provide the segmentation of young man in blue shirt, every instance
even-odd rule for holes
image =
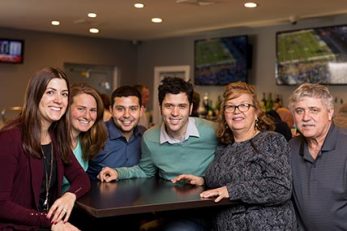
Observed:
[[[138,125],[140,118],[142,107],[142,102],[141,95],[136,88],[129,86],[122,86],[113,91],[112,96],[112,103],[110,107],[110,111],[112,115],[111,119],[105,123],[108,133],[108,139],[104,148],[89,163],[89,167],[87,171],[91,178],[95,179],[103,167],[117,168],[118,167],[129,167],[138,164],[141,156],[141,144],[142,136],[145,130],[143,126]]]

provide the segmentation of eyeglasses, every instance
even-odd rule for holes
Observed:
[[[224,107],[224,111],[227,112],[232,113],[230,112],[235,112],[237,108],[240,112],[247,112],[250,108],[251,107],[255,107],[254,105],[246,103],[242,104],[236,105],[225,105]]]

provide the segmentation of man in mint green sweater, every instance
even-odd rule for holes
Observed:
[[[205,170],[213,159],[215,150],[217,143],[215,135],[215,128],[212,122],[198,118],[188,117],[192,111],[193,87],[191,83],[187,82],[180,78],[167,77],[163,79],[158,89],[159,102],[163,123],[148,130],[144,133],[141,146],[142,154],[139,164],[132,167],[126,167],[113,169],[106,166],[99,174],[98,177],[100,181],[109,182],[113,180],[146,177],[152,177],[158,172],[161,178],[169,180],[181,174],[186,173],[203,176]]]
[[[159,103],[163,122],[161,124],[151,128],[144,133],[141,145],[142,155],[139,164],[132,167],[112,168],[106,167],[99,173],[98,178],[104,182],[109,182],[113,180],[155,176],[157,172],[161,178],[169,180],[181,174],[191,174],[203,176],[206,169],[213,159],[215,150],[217,143],[215,133],[215,128],[212,122],[198,118],[189,117],[192,111],[193,103],[193,88],[192,84],[176,77],[167,77],[162,80],[161,84],[158,88]],[[195,214],[195,216],[185,215],[183,213],[178,216],[161,217],[161,223],[157,230],[174,231],[194,231],[207,230],[209,226],[206,214]]]

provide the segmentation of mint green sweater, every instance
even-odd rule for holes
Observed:
[[[212,122],[198,118],[195,118],[195,123],[201,137],[195,137],[191,136],[186,140],[180,143],[172,144],[166,143],[160,144],[160,126],[156,126],[148,130],[144,133],[141,147],[142,151],[142,156],[138,165],[131,167],[116,168],[120,179],[138,178],[145,177],[151,177],[155,175],[158,169],[160,177],[169,180],[180,174],[191,174],[199,176],[203,175],[206,169],[213,159],[217,142],[215,134],[215,127]]]

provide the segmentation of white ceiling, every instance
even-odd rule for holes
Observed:
[[[260,7],[254,9],[247,9],[243,7],[244,0],[184,0],[192,3],[176,3],[176,0],[54,0],[0,0],[0,27],[24,29],[89,36],[100,38],[110,38],[132,40],[144,40],[187,35],[210,30],[246,26],[251,27],[289,23],[294,18],[299,21],[308,18],[343,14],[347,14],[347,0],[256,0]],[[100,28],[100,33],[92,36],[87,30],[92,26]],[[164,21],[160,24],[154,24],[149,21],[153,17],[161,17]],[[136,2],[141,2],[145,4],[145,9],[135,9],[132,4]],[[50,26],[50,21],[55,19],[61,21],[61,25],[57,27]],[[98,16],[94,19],[88,19],[87,12],[95,12]],[[214,4],[203,4],[208,1]]]

